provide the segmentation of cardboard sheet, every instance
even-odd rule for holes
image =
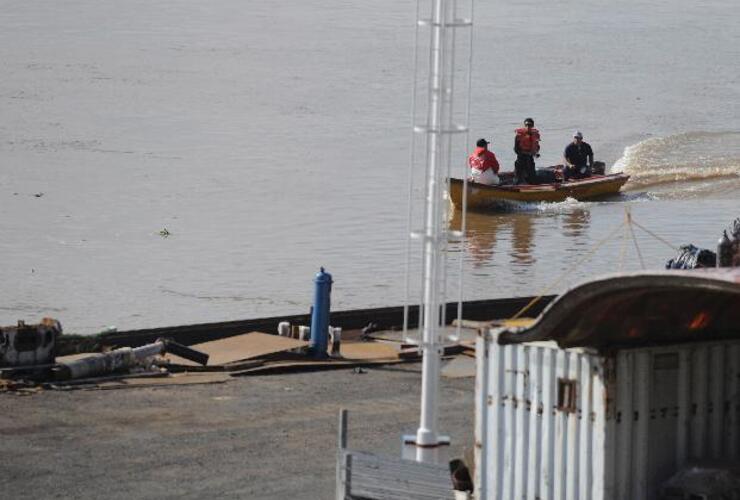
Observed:
[[[194,349],[209,354],[208,366],[221,366],[266,355],[290,350],[308,345],[308,342],[291,338],[257,332],[249,333],[189,346]],[[195,363],[171,354],[166,354],[165,358],[174,364],[186,366],[199,366]]]

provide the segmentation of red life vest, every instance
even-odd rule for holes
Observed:
[[[468,161],[470,168],[482,172],[490,169],[497,174],[500,168],[496,157],[494,153],[482,147],[478,147],[473,154],[469,156]]]
[[[539,131],[535,128],[528,129],[526,128],[516,129],[516,139],[518,143],[520,151],[523,153],[532,154],[538,153],[540,149],[540,136]]]

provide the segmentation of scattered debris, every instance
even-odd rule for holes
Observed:
[[[162,387],[180,385],[217,384],[224,383],[231,379],[230,375],[223,373],[204,373],[190,372],[173,374],[165,372],[157,374],[140,374],[140,376],[132,375],[117,377],[108,377],[104,379],[92,379],[83,384],[57,383],[48,387],[55,390],[104,390],[149,387]]]
[[[209,355],[209,361],[207,367],[218,370],[238,370],[260,365],[263,361],[254,361],[258,358],[262,358],[309,346],[307,342],[295,339],[257,332],[251,332],[245,334],[193,345],[192,348]],[[196,364],[179,356],[172,352],[164,356],[171,367],[191,367]]]
[[[341,368],[350,369],[356,374],[368,374],[368,366],[420,361],[421,355],[417,345],[405,343],[403,331],[379,331],[377,322],[371,322],[361,330],[342,331],[341,327],[331,327],[331,355],[317,360],[308,350],[309,342],[291,336],[301,329],[294,325],[283,325],[283,335],[252,332],[188,346],[162,339],[139,347],[122,347],[106,351],[107,337],[103,335],[92,338],[65,335],[58,346],[55,338],[61,334],[60,322],[46,318],[38,325],[28,326],[20,321],[19,326],[0,329],[0,361],[9,351],[8,345],[15,345],[7,333],[20,331],[28,346],[46,346],[48,353],[40,352],[31,357],[16,360],[15,366],[0,366],[0,391],[21,394],[32,393],[40,389],[63,390],[100,389],[224,382],[234,376],[295,372]],[[443,374],[452,377],[472,376],[474,371],[471,367],[476,330],[465,327],[459,337],[450,337],[457,329],[449,326],[444,332],[449,341],[444,347],[444,355],[464,354],[446,365]],[[103,331],[116,337],[116,326],[109,326]],[[68,355],[54,357],[61,344]]]
[[[41,390],[39,386],[31,381],[20,379],[16,380],[4,379],[0,378],[0,392],[4,392],[22,396],[27,395],[31,395]]]
[[[469,469],[463,460],[459,459],[454,459],[449,462],[449,466],[453,488],[455,491],[465,491],[471,493],[473,492],[473,481]]]
[[[43,318],[39,324],[33,325],[28,325],[22,320],[18,320],[17,326],[0,327],[0,368],[42,365],[53,363],[54,359],[57,338],[63,332],[60,322],[51,318]]]
[[[158,234],[163,237],[165,238],[171,235],[171,234],[166,227],[161,230],[160,230]]]
[[[677,256],[669,260],[666,264],[666,269],[686,269],[705,268],[716,267],[716,263],[717,255],[712,251],[705,249],[701,249],[691,244],[680,246]]]
[[[37,198],[39,198],[43,196],[45,194],[42,192],[38,192],[40,193],[35,193],[33,196]]]
[[[175,353],[180,357],[202,365],[207,364],[209,355],[174,342],[160,339],[154,343],[135,348],[124,347],[105,353],[95,353],[70,360],[62,360],[52,368],[53,378],[57,380],[77,379],[107,374],[126,369],[130,369],[134,367],[151,365],[152,358],[170,352]]]
[[[667,261],[666,265],[666,269],[688,269],[722,267],[736,267],[740,265],[740,218],[734,220],[729,233],[724,230],[716,248],[717,252],[706,249],[702,249],[697,247],[692,244],[683,245],[679,247],[677,256]]]
[[[378,324],[374,322],[370,322],[370,323],[361,329],[361,338],[364,342],[370,339],[369,334],[379,330],[379,328]]]

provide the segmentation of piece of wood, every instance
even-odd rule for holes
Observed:
[[[63,356],[56,357],[56,363],[63,363],[67,362],[76,361],[80,359],[83,359],[92,355],[101,354],[94,352],[89,352],[85,353],[80,353]]]
[[[414,359],[421,358],[422,354],[418,346],[408,348],[404,349],[401,349],[398,354],[399,358],[406,359]],[[465,350],[464,347],[459,344],[451,344],[443,347],[443,356],[447,356],[459,354]]]
[[[379,342],[356,342],[350,343],[341,343],[340,349],[341,357],[347,360],[367,360],[393,358],[397,357],[399,352],[395,345]]]
[[[210,355],[207,366],[221,366],[243,361],[250,360],[263,356],[307,346],[308,342],[290,338],[258,332],[252,332],[245,334],[207,342],[191,346],[192,348]],[[196,366],[196,363],[172,354],[166,354],[164,357],[174,364],[182,366]]]
[[[144,387],[159,387],[181,385],[207,384],[224,383],[228,381],[232,378],[228,373],[207,372],[196,372],[194,373],[181,373],[173,374],[168,377],[160,378],[146,378],[124,379],[97,384],[99,389],[114,389]]]
[[[273,361],[267,362],[261,366],[244,370],[229,372],[233,376],[261,375],[275,373],[283,373],[303,371],[334,369],[360,367],[367,366],[397,364],[417,360],[407,360],[396,357],[394,358],[386,358],[359,360],[349,360],[337,359],[315,360],[289,361]]]
[[[143,373],[82,379],[66,382],[44,384],[45,388],[64,391],[75,390],[106,389],[115,389],[145,387],[162,387],[166,386],[223,383],[231,379],[230,375],[225,373],[192,372],[172,374],[164,373]]]
[[[480,321],[464,319],[460,320],[456,319],[453,319],[452,324],[454,326],[461,325],[461,328],[469,328],[474,329],[487,328],[491,326],[494,322],[493,320],[489,321]]]
[[[453,325],[449,325],[441,329],[441,336],[447,340],[443,341],[446,345],[455,343],[459,341],[474,341],[477,335],[477,327],[470,327],[463,325],[460,330],[460,339],[453,340],[457,334],[457,328],[454,324],[456,320],[453,320]],[[384,330],[371,333],[367,336],[374,340],[379,340],[391,342],[395,342],[404,344],[407,340],[402,330]],[[418,339],[420,335],[419,330],[413,329],[408,331],[408,337],[412,339]]]

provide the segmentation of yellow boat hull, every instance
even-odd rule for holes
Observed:
[[[509,202],[560,202],[570,198],[581,200],[595,199],[616,194],[627,181],[630,176],[621,173],[608,175],[598,175],[583,179],[559,183],[532,185],[516,185],[494,186],[479,184],[472,182],[467,182],[467,209],[482,209],[494,207]],[[463,179],[449,178],[450,200],[459,210],[462,206],[463,194]]]

